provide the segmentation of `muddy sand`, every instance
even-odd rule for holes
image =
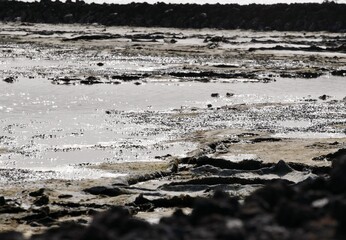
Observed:
[[[335,181],[342,183],[337,169],[343,169],[342,158],[345,154],[346,142],[346,67],[346,54],[342,46],[346,35],[322,32],[275,32],[231,31],[207,29],[197,30],[104,27],[100,25],[57,25],[14,23],[2,23],[0,37],[0,165],[1,169],[0,228],[2,232],[15,231],[20,233],[2,233],[3,239],[65,239],[61,234],[62,230],[72,239],[94,239],[135,238],[144,229],[147,237],[162,239],[163,232],[170,240],[179,238],[174,227],[183,229],[186,239],[219,239],[218,229],[228,229],[224,236],[239,239],[270,239],[297,239],[312,235],[316,226],[322,226],[320,232],[327,239],[337,239],[344,222],[335,212],[344,210],[343,191]],[[133,232],[118,232],[109,225],[112,221],[131,225]],[[201,232],[191,230],[201,228],[209,223],[211,227]],[[109,236],[102,236],[102,223]],[[255,224],[264,225],[263,229],[254,228]],[[282,207],[285,200],[290,212]],[[96,235],[86,236],[94,230]]]

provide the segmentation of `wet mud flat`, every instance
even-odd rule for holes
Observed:
[[[344,220],[344,169],[346,116],[345,71],[346,54],[342,48],[345,34],[297,32],[268,32],[164,29],[158,28],[120,28],[95,25],[55,25],[11,23],[1,25],[0,89],[0,158],[1,170],[0,227],[2,232],[1,239],[116,239],[152,238],[221,239],[225,238],[248,239],[304,239],[315,236],[327,239],[342,239]]]

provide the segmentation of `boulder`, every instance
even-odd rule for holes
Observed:
[[[49,202],[49,197],[45,195],[43,195],[41,196],[34,201],[34,205],[39,206],[47,205]]]
[[[4,82],[9,83],[13,83],[17,80],[15,78],[11,76],[12,77],[8,77],[3,80]]]
[[[346,149],[340,149],[333,157],[332,163],[332,167],[330,179],[333,190],[337,192],[346,192]]]
[[[129,191],[127,191],[123,189],[116,187],[97,186],[96,186],[94,187],[89,188],[82,190],[85,192],[93,195],[97,195],[114,196],[118,196],[124,194],[129,194]]]

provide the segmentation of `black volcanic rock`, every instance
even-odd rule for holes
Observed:
[[[346,70],[335,70],[330,73],[334,76],[346,76]]]
[[[84,192],[94,195],[99,195],[112,196],[116,196],[124,194],[129,194],[129,192],[123,189],[115,187],[97,186],[89,188],[85,189],[84,188]]]
[[[9,231],[11,232],[6,232],[0,233],[0,239],[3,240],[24,240],[24,236],[20,233],[16,232]]]
[[[3,80],[4,82],[9,83],[13,83],[17,80],[15,78],[11,76],[12,77],[8,77]]]
[[[42,196],[44,193],[45,189],[43,188],[38,189],[40,190],[34,191],[29,193],[29,196],[34,197]]]
[[[39,206],[47,205],[49,202],[49,197],[45,195],[43,195],[39,197],[34,201],[34,205]]]
[[[346,153],[345,149],[341,149],[336,153],[332,161],[331,179],[331,183],[334,190],[338,192],[346,192]]]
[[[150,231],[150,224],[142,220],[132,218],[128,211],[120,207],[116,207],[103,213],[96,216],[90,226],[85,230],[80,239],[87,240],[110,240],[123,238],[132,239],[146,239],[144,238],[138,238],[143,234],[148,231],[147,236]]]

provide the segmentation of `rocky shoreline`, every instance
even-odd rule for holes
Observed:
[[[133,3],[125,5],[109,4],[86,4],[82,1],[73,2],[69,1],[63,3],[59,1],[53,2],[49,0],[44,0],[40,2],[28,3],[13,1],[0,1],[0,21],[18,21],[36,23],[74,23],[87,24],[96,23],[108,26],[129,26],[152,27],[197,28],[240,29],[246,29],[272,31],[272,30],[285,31],[319,31],[342,32],[346,32],[346,4],[337,4],[333,2],[321,4],[287,4],[261,5],[253,4],[244,6],[235,4],[224,5],[216,4],[196,5],[198,4],[171,4],[159,3],[152,5],[145,3]]]
[[[238,144],[253,145],[268,152],[272,145],[276,146],[277,152],[287,159],[290,153],[293,157],[297,151],[293,148],[296,144],[309,148],[301,139],[289,140],[274,138],[255,132],[238,131],[232,133],[223,131],[224,137],[206,137],[213,132],[206,132],[197,150],[190,153],[189,157],[179,158],[170,155],[162,157],[162,161],[149,163],[103,164],[89,167],[112,171],[129,172],[128,176],[116,178],[77,181],[59,180],[42,180],[40,189],[36,183],[14,184],[9,188],[4,188],[4,195],[13,197],[1,197],[0,210],[2,219],[0,236],[2,240],[43,239],[172,239],[223,239],[227,238],[246,239],[305,239],[310,237],[318,239],[343,239],[345,181],[344,174],[346,162],[345,155],[345,139],[338,139],[338,144],[332,139],[314,139],[315,143],[314,148],[309,150],[317,158],[308,164],[298,162],[274,161],[263,161],[256,159],[236,161],[229,160],[226,156],[229,150],[236,148]],[[275,144],[280,143],[287,146],[287,150]],[[318,155],[324,151],[330,154]]]
[[[344,34],[320,32],[283,33],[271,32],[196,30],[141,28],[116,28],[100,25],[49,25],[16,22],[1,25],[0,91],[2,90],[0,153],[1,161],[0,240],[77,239],[316,239],[343,239],[345,219],[345,152],[346,146],[345,123],[345,63]],[[42,172],[27,164],[41,158],[43,165],[56,163],[46,156],[58,156],[74,167],[117,175],[83,179],[63,178],[53,170]],[[176,102],[169,107],[153,106],[176,88],[179,94],[171,94],[170,102],[193,94],[199,86],[198,97]],[[191,145],[185,156],[176,156],[170,145],[177,142]],[[125,106],[125,101],[143,99],[148,101],[139,109],[140,100],[134,101],[137,111]],[[88,161],[88,154],[95,158],[104,154],[98,165]],[[92,121],[79,124],[90,113]],[[64,121],[57,130],[55,119]],[[156,142],[162,133],[169,137]],[[122,130],[130,123],[131,131]],[[72,118],[62,119],[68,112]],[[93,96],[90,100],[83,95]],[[148,94],[154,88],[154,95]]]
[[[226,159],[195,155],[185,158],[173,158],[168,156],[164,163],[151,163],[148,172],[144,174],[144,165],[138,166],[139,172],[123,178],[76,183],[65,181],[61,182],[52,180],[45,183],[43,188],[30,191],[30,184],[25,191],[17,194],[17,200],[1,197],[1,216],[7,218],[7,224],[12,226],[14,231],[8,226],[5,232],[0,233],[0,238],[4,240],[72,239],[227,239],[342,239],[346,236],[344,231],[345,217],[345,149],[341,149],[327,156],[326,161],[332,162],[331,166],[327,164],[311,166],[298,163],[287,163],[281,160],[277,163],[265,163],[259,160],[244,160],[237,162],[232,162]],[[257,143],[259,138],[248,133],[238,135],[239,139],[246,138]],[[226,140],[206,143],[205,147],[215,147],[227,141]],[[128,171],[135,169],[135,165],[128,164]],[[269,138],[261,138],[261,141],[274,142]],[[23,202],[27,201],[28,208],[23,208]],[[11,191],[18,191],[14,186]],[[228,146],[235,144],[229,141]],[[120,163],[112,167],[119,167]]]

